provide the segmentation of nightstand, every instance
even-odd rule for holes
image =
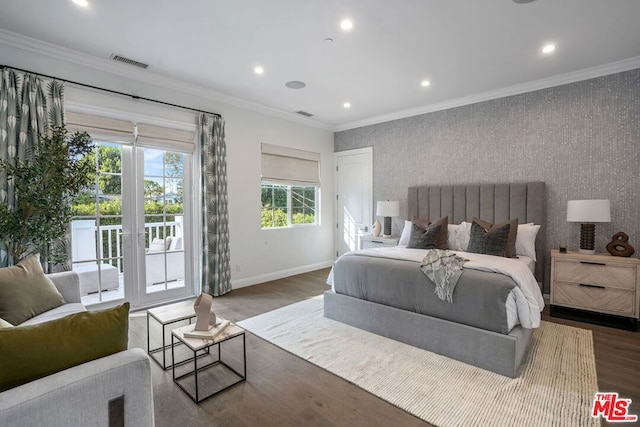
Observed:
[[[366,249],[380,247],[389,247],[398,245],[399,237],[386,237],[378,236],[380,237],[375,237],[371,235],[364,235],[360,237],[360,249]]]
[[[554,316],[565,317],[562,310],[558,311],[558,307],[585,311],[602,314],[602,316],[592,318],[600,323],[616,320],[614,316],[623,321],[623,325],[629,323],[633,329],[637,328],[640,315],[640,259],[633,257],[616,257],[606,254],[586,255],[575,252],[561,253],[554,249],[551,253],[551,311]],[[588,317],[579,320],[593,320]]]

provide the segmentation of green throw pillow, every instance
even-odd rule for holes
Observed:
[[[14,325],[18,325],[35,316],[64,304],[64,299],[50,279],[44,273],[41,266],[38,253],[25,259],[13,267],[0,268],[0,317]]]
[[[129,303],[127,302],[120,306],[104,310],[77,313],[55,320],[34,325],[0,329],[0,388],[1,392],[86,362],[126,350],[128,345],[128,323]]]

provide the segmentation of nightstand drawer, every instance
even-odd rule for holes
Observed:
[[[398,238],[394,237],[382,237],[384,236],[375,237],[371,235],[360,236],[360,249],[367,249],[381,247],[390,247],[397,246],[398,242]]]
[[[635,267],[611,263],[590,262],[575,260],[556,260],[553,280],[560,282],[568,282],[578,284],[586,284],[633,290],[635,289]]]
[[[568,283],[556,281],[554,284],[552,304],[556,304],[583,309],[591,309],[607,313],[629,316],[635,316],[635,291],[616,288],[605,287],[587,286],[574,283]]]

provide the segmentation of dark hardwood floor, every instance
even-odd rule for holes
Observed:
[[[173,384],[171,370],[164,371],[152,362],[156,426],[409,426],[429,426],[425,422],[337,377],[251,334],[247,334],[247,381],[197,405]],[[546,320],[592,330],[600,391],[616,391],[623,397],[633,399],[631,413],[640,415],[640,333],[626,331],[550,317],[547,307],[542,316]],[[328,288],[325,282],[329,270],[325,269],[259,285],[238,289],[222,297],[213,299],[216,314],[235,322],[321,294]],[[130,346],[146,348],[146,322],[141,316],[131,323]]]

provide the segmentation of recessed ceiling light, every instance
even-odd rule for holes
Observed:
[[[351,104],[349,102],[345,102],[343,105],[343,107],[347,109],[351,107]]]
[[[353,22],[349,19],[344,19],[340,24],[341,29],[348,31],[352,29],[353,27]]]
[[[546,54],[549,54],[556,50],[556,46],[553,44],[547,44],[542,48],[542,52]]]
[[[431,85],[429,84],[431,84],[429,80],[424,80],[421,82],[421,86],[423,87],[427,87]]]
[[[264,73],[264,69],[262,67],[258,66],[254,68],[254,71],[255,73],[260,75]]]
[[[88,1],[86,0],[71,0],[77,5],[83,7],[87,7],[88,5]]]

